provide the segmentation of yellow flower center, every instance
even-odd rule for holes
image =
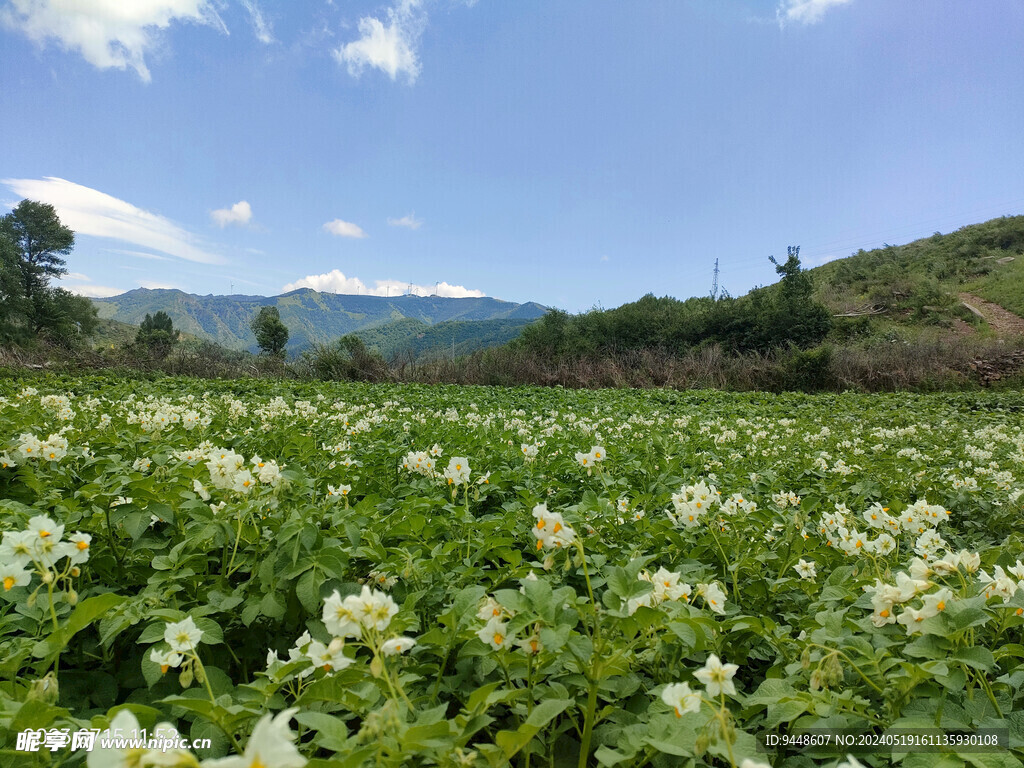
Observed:
[[[42,538],[50,537],[51,533],[51,532],[44,530],[40,530],[38,535]]]
[[[499,633],[495,633],[493,640],[496,645],[501,645],[504,640],[504,636]]]
[[[946,606],[945,601],[939,601],[936,606],[937,610],[942,611],[944,610]]]
[[[14,587],[15,583],[15,578],[11,576],[8,576],[3,579],[3,583],[5,591],[8,591]]]
[[[79,551],[83,551],[89,548],[89,544],[86,540],[81,540],[76,543],[76,547]]]

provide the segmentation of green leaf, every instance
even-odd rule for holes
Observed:
[[[675,621],[667,623],[667,628],[677,637],[681,640],[687,649],[695,649],[697,645],[697,634],[693,627],[688,623],[681,621]]]
[[[78,603],[66,622],[45,641],[45,649],[41,655],[45,656],[47,663],[51,663],[66,647],[74,635],[91,624],[109,610],[125,601],[124,597],[111,593],[90,597]]]
[[[570,699],[546,699],[536,706],[524,723],[515,731],[500,731],[495,738],[495,742],[501,749],[507,761],[521,750],[552,720],[575,702]]]
[[[985,648],[977,646],[960,649],[952,655],[951,660],[959,661],[973,668],[983,671],[989,671],[995,667],[995,660],[992,652]]]
[[[223,633],[219,624],[215,621],[209,618],[204,618],[194,619],[195,624],[203,632],[200,642],[210,645],[214,645],[223,643]]]
[[[121,523],[126,533],[131,537],[133,541],[137,541],[146,531],[149,527],[151,518],[149,512],[144,510],[138,510],[127,514]]]
[[[299,580],[296,586],[296,594],[300,602],[307,611],[312,614],[318,614],[322,608],[320,589],[324,581],[324,576],[317,569],[312,569],[305,572]]]

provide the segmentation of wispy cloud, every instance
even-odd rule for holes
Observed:
[[[366,238],[368,235],[356,224],[339,219],[335,219],[322,225],[324,230],[336,236],[352,238]]]
[[[781,0],[776,13],[780,26],[791,23],[813,24],[819,22],[827,11],[835,7],[849,3],[852,0]]]
[[[236,203],[229,208],[212,210],[210,215],[213,221],[221,228],[234,224],[239,225],[245,225],[251,222],[252,216],[252,209],[248,202],[243,200]]]
[[[226,34],[227,29],[210,0],[135,0],[91,2],[60,0],[10,0],[0,11],[0,22],[11,28],[19,30],[40,46],[52,40],[67,50],[78,51],[86,61],[98,68],[134,69],[142,81],[149,82],[151,75],[145,61],[145,54],[158,40],[158,32],[177,22],[192,22],[213,26]]]
[[[94,298],[108,297],[124,293],[124,289],[92,284],[91,278],[85,274],[72,272],[61,276],[58,280],[61,288],[78,295]]]
[[[132,250],[116,249],[103,249],[105,252],[128,255],[136,258],[140,258],[150,260],[155,260],[166,261],[171,260],[166,257],[146,252]]]
[[[402,227],[414,230],[418,229],[422,226],[423,221],[416,218],[414,214],[410,214],[399,218],[388,218],[387,223],[391,226],[398,227]]]
[[[420,71],[417,49],[420,37],[426,24],[427,17],[422,7],[422,0],[401,0],[396,5],[388,9],[384,20],[371,16],[361,18],[358,23],[359,39],[342,45],[332,52],[338,62],[345,65],[352,76],[359,77],[366,67],[378,69],[394,80],[402,73],[410,84],[415,82]]]
[[[317,275],[310,275],[283,286],[282,291],[287,292],[303,288],[310,288],[317,291],[331,293],[371,295],[378,296],[398,296],[410,293],[421,296],[437,295],[444,297],[461,298],[486,296],[482,291],[442,282],[429,286],[418,285],[394,280],[376,280],[372,288],[356,277],[348,277],[337,268],[329,272]]]
[[[260,8],[254,0],[239,0],[249,14],[255,35],[260,42],[266,44],[274,43],[273,29]]]
[[[74,285],[62,286],[71,293],[82,296],[92,298],[105,298],[122,294],[126,292],[126,289],[99,285],[87,284],[85,285]]]
[[[55,177],[46,177],[42,179],[4,179],[0,181],[21,197],[48,203],[55,207],[63,224],[80,234],[113,239],[189,261],[211,264],[225,263],[225,258],[204,249],[191,233],[164,217],[139,208],[129,203],[94,189]]]

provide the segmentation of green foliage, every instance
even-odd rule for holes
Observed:
[[[174,329],[171,317],[163,311],[158,311],[154,316],[147,314],[140,325],[135,341],[136,345],[158,359],[164,359],[179,341],[180,331]]]
[[[70,253],[74,244],[74,233],[60,222],[55,209],[52,205],[23,199],[11,212],[0,219],[0,233],[14,243],[18,252],[23,294],[30,302],[47,288],[50,279],[66,274],[64,256]]]
[[[273,306],[261,307],[259,312],[250,323],[250,327],[257,340],[257,344],[262,352],[272,356],[282,356],[289,337],[289,332],[286,326],[282,323],[278,308]]]
[[[67,273],[63,257],[70,253],[74,244],[74,233],[61,223],[52,205],[23,199],[11,212],[0,218],[0,341],[26,344],[41,334],[54,341],[75,344],[95,330],[98,315],[91,301],[49,285],[49,281]]]
[[[886,310],[885,320],[891,322],[909,310],[909,323],[936,323],[941,318],[951,319],[957,293],[966,288],[1024,317],[1024,291],[1020,291],[1021,259],[1024,254],[1024,216],[1004,217],[965,227],[945,235],[939,233],[904,245],[890,245],[869,251],[861,250],[847,258],[833,261],[809,271],[815,277],[815,297],[835,311],[845,311],[866,305]]]
[[[322,380],[334,380],[375,382],[386,381],[391,377],[387,364],[378,353],[370,351],[358,336],[350,334],[342,337],[332,344],[318,345],[303,354],[303,363],[313,377]]]
[[[661,350],[677,354],[699,346],[718,345],[731,352],[766,351],[794,346],[802,348],[815,345],[826,336],[831,326],[831,319],[826,308],[814,300],[811,276],[800,268],[798,248],[790,248],[787,262],[775,265],[782,281],[770,290],[760,289],[738,299],[727,297],[716,300],[706,297],[691,298],[685,301],[649,294],[636,301],[611,310],[596,309],[574,316],[554,310],[522,332],[515,345],[553,359],[591,355],[598,356],[638,350]]]
[[[170,725],[209,748],[121,754],[96,748],[92,763],[194,766],[232,754],[318,768],[469,766],[835,766],[850,749],[759,751],[755,737],[924,728],[933,734],[1003,728],[1010,745],[986,753],[941,746],[935,753],[862,755],[865,765],[1021,767],[1024,705],[1024,591],[1021,587],[1020,392],[888,396],[432,387],[370,384],[44,376],[0,379],[0,417],[11,426],[0,450],[0,567],[0,728],[10,742],[23,730]],[[12,765],[77,765],[83,757],[60,745],[31,754],[8,747]],[[470,474],[450,484],[449,460]],[[814,352],[794,367],[812,373]]]

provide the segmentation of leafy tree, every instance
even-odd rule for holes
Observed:
[[[172,320],[164,311],[158,311],[152,317],[148,312],[140,325],[135,342],[138,347],[148,350],[150,354],[159,359],[165,358],[179,339],[180,331],[174,329]]]
[[[799,246],[787,248],[787,261],[781,264],[773,257],[769,257],[781,279],[777,297],[772,308],[761,321],[766,346],[780,346],[791,344],[801,347],[812,346],[824,339],[832,325],[831,315],[826,307],[813,299],[813,281],[811,275],[802,269],[799,258]]]
[[[25,199],[21,201],[11,212],[0,219],[0,232],[13,243],[16,249],[23,297],[32,305],[33,323],[38,332],[45,324],[45,318],[39,316],[51,278],[58,278],[67,273],[63,257],[70,253],[74,244],[74,232],[62,224],[53,205]]]
[[[29,335],[43,333],[64,341],[90,334],[98,324],[96,311],[91,301],[49,285],[51,279],[67,274],[64,258],[74,246],[74,232],[62,224],[53,205],[25,199],[21,201],[11,212],[0,218],[0,304],[0,333],[6,340],[23,340]]]
[[[250,323],[250,327],[256,338],[258,345],[262,352],[272,356],[282,356],[289,337],[289,331],[281,320],[278,307],[264,306]]]
[[[27,303],[23,295],[17,249],[12,240],[0,230],[0,341],[5,342],[12,341],[20,335],[18,326],[23,326],[27,313]]]
[[[62,288],[44,290],[37,298],[35,305],[45,318],[45,331],[52,338],[63,343],[72,342],[83,336],[89,336],[98,328],[99,320],[95,306],[89,298],[73,294]]]

